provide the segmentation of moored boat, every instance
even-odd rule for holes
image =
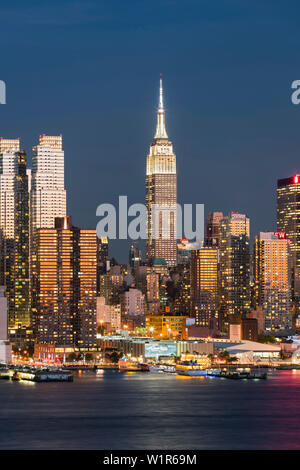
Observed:
[[[0,370],[0,379],[3,380],[9,380],[11,378],[12,374],[10,370],[8,369],[3,368],[1,369]]]
[[[119,362],[119,371],[122,372],[149,372],[149,368],[148,364],[135,362],[130,360],[124,359],[120,359]]]
[[[179,375],[190,376],[194,377],[199,376],[207,376],[207,369],[203,368],[203,366],[191,361],[189,363],[187,360],[176,365],[176,373]]]
[[[43,369],[27,368],[23,368],[25,369],[16,370],[11,378],[16,381],[24,380],[34,382],[73,382],[73,374],[67,370],[57,369]]]

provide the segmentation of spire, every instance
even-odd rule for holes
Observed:
[[[166,138],[167,140],[168,136],[165,127],[165,112],[163,102],[163,93],[162,78],[160,78],[160,86],[159,101],[159,105],[157,115],[157,124],[155,136],[155,139],[159,139]]]

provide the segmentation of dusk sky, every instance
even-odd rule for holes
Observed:
[[[146,156],[154,134],[158,96],[159,74],[163,72],[167,130],[177,157],[178,185],[178,201],[182,203],[205,203],[205,211],[239,211],[250,216],[251,234],[275,229],[276,181],[300,171],[300,107],[291,103],[291,83],[300,77],[299,54],[300,32],[298,17],[300,6],[296,0],[222,1],[202,0],[123,0],[91,1],[53,0],[50,6],[37,1],[12,1],[0,6],[0,78],[7,84],[7,105],[0,105],[0,136],[8,138],[20,137],[31,163],[31,147],[37,144],[39,134],[63,134],[68,212],[76,226],[96,227],[96,207],[103,202],[117,203],[119,195],[128,195],[129,203],[144,202]],[[128,242],[112,242],[110,251],[120,262],[127,262]]]

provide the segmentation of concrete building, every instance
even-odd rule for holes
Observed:
[[[235,341],[247,340],[252,341],[258,341],[258,323],[256,319],[252,318],[240,317],[230,318],[229,332],[229,336],[230,340]]]
[[[129,288],[128,290],[123,293],[121,297],[121,301],[122,315],[126,316],[130,315],[143,315],[145,311],[145,301],[143,293],[138,289],[133,288]]]
[[[162,338],[179,339],[186,339],[187,337],[186,316],[174,315],[169,314],[163,315],[157,315],[151,314],[146,316],[145,323],[146,329],[148,334],[153,337],[158,339]]]
[[[121,304],[111,305],[107,305],[105,301],[105,297],[97,297],[97,327],[101,327],[103,326],[108,330],[113,330],[111,331],[117,330],[121,328]]]

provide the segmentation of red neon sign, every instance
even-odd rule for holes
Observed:
[[[293,178],[293,180],[294,184],[298,184],[299,182],[299,175],[295,175]]]
[[[284,232],[275,232],[274,235],[277,236],[278,239],[286,239],[286,233]]]

